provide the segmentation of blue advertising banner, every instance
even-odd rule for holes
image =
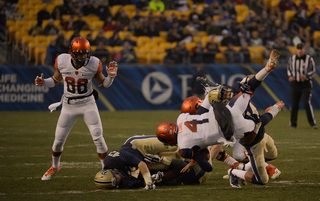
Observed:
[[[176,66],[167,66],[159,65],[145,66],[119,65],[119,72],[112,86],[107,89],[100,89],[95,82],[93,82],[99,93],[99,100],[96,102],[100,110],[107,110],[111,111],[120,110],[179,110],[182,102],[185,98],[192,95],[191,90],[191,81],[196,72],[196,67]],[[37,75],[44,73],[45,78],[52,76],[53,72],[52,68],[41,66],[0,66],[0,110],[17,110],[21,111],[28,110],[48,110],[48,107],[51,103],[59,101],[63,92],[63,83],[53,88],[38,87],[34,85],[34,80]],[[280,100],[285,102],[288,109],[291,105],[290,84],[287,77],[285,67],[279,67],[267,77],[260,87],[256,91],[253,100],[258,109],[264,109]],[[241,66],[235,65],[208,65],[203,67],[206,77],[218,83],[232,85],[233,82],[242,80],[244,76],[258,72],[262,67],[257,65],[252,66],[246,65]],[[314,109],[320,109],[320,101],[315,101],[320,99],[320,87],[319,70],[312,83],[314,84],[312,102]],[[103,73],[106,75],[105,68]]]

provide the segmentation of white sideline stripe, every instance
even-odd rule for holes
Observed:
[[[101,162],[97,162],[99,161],[95,162],[61,162],[63,168],[84,168],[93,167],[97,165],[100,165],[101,167]],[[51,164],[49,163],[17,163],[19,164],[11,165],[0,165],[0,167],[9,167],[16,166],[14,167],[20,166],[18,167],[25,166],[45,166],[45,165],[49,166]]]
[[[54,192],[40,193],[42,192],[36,193],[28,193],[18,194],[20,193],[10,194],[11,195],[41,195],[62,194],[83,194],[99,192],[117,193],[122,192],[128,192],[145,191],[141,189],[126,189],[110,190],[106,190],[96,189],[98,190],[84,191],[76,191],[78,190],[70,191]],[[296,181],[281,181],[277,182],[271,182],[280,184],[284,186],[299,186],[303,185],[316,186],[320,185],[320,183],[296,183]],[[204,190],[202,189],[209,190],[219,190],[224,189],[222,190],[232,189],[232,187],[206,187],[205,189],[203,185],[196,185],[192,187],[194,188],[192,189],[199,189]],[[167,192],[168,190],[173,191],[184,191],[187,189],[182,187],[170,188],[171,189],[165,188],[161,189],[161,187],[153,190],[151,191],[163,191]],[[278,186],[270,186],[266,185],[266,186],[251,185],[248,189],[258,189],[262,188],[277,189],[280,187]],[[4,196],[8,194],[2,193],[0,195]]]
[[[11,158],[25,158],[25,156],[23,155],[0,155],[0,158],[10,157]],[[73,156],[71,157],[77,156],[75,157],[80,156],[93,156],[97,157],[97,154],[95,153],[93,154],[68,154],[68,156]],[[39,155],[31,155],[34,157],[50,157],[50,154],[48,151],[49,154]]]

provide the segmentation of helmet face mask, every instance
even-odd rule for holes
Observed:
[[[181,106],[181,113],[188,113],[192,115],[197,113],[198,110],[202,103],[202,100],[199,98],[195,96],[191,96],[184,100],[184,101]]]
[[[176,145],[177,143],[177,134],[178,130],[176,124],[175,124],[171,122],[164,122],[158,125],[156,132],[156,135],[159,141],[160,141],[166,144],[172,145]]]
[[[222,88],[220,94],[220,98],[221,102],[225,105],[227,105],[233,96],[234,94],[232,88],[226,85],[222,85]]]
[[[227,85],[220,85],[216,87],[212,87],[211,91],[209,93],[209,101],[210,103],[215,102],[221,102],[225,105],[227,105],[233,96],[234,94],[232,88]]]
[[[70,48],[70,54],[72,58],[78,67],[84,66],[87,65],[91,56],[91,47],[89,42],[87,39],[80,37],[76,37],[71,41]]]

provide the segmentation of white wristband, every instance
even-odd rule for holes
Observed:
[[[107,76],[104,80],[102,84],[100,85],[99,86],[99,87],[104,86],[102,87],[109,88],[107,87],[111,86],[112,82],[113,84],[114,77]]]
[[[146,172],[143,176],[144,180],[146,185],[148,185],[152,183],[152,181],[151,176],[149,171],[147,174]]]
[[[53,79],[52,78],[51,76],[50,78],[44,79],[44,83],[43,86],[51,88],[55,86],[55,83]]]

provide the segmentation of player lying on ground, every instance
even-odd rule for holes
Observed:
[[[206,173],[196,166],[190,171],[186,173],[180,174],[180,170],[189,162],[183,161],[176,151],[178,147],[174,146],[169,146],[165,145],[158,140],[156,136],[134,136],[129,138],[121,148],[120,151],[111,151],[105,159],[105,170],[100,171],[96,174],[95,181],[96,185],[100,188],[111,188],[127,189],[143,187],[147,190],[155,188],[154,182],[158,185],[183,185],[199,184],[204,182],[210,177],[210,173]],[[149,168],[154,174],[150,178],[148,174]],[[148,171],[145,170],[149,167]]]

